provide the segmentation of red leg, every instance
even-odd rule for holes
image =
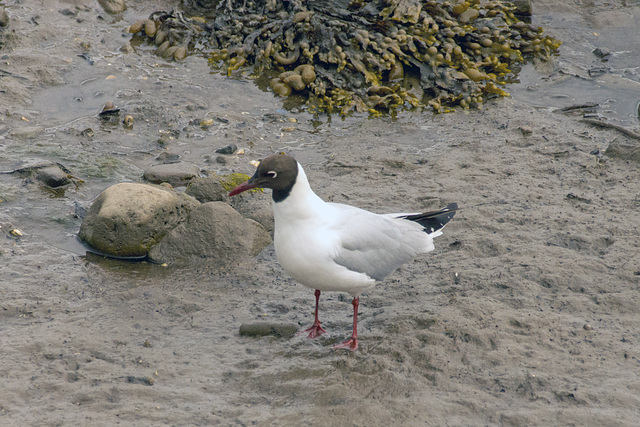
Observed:
[[[352,303],[354,310],[353,329],[351,338],[347,340],[340,344],[336,344],[333,348],[344,348],[353,351],[357,350],[358,346],[357,331],[357,319],[359,303],[359,297],[357,296],[353,299]]]
[[[300,334],[308,333],[308,338],[315,338],[326,333],[324,329],[321,327],[320,322],[318,316],[319,304],[319,300],[321,292],[320,290],[315,290],[316,305],[315,310],[315,318],[314,322],[310,328],[297,332]]]

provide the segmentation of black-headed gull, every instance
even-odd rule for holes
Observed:
[[[308,287],[315,289],[316,304],[314,325],[304,331],[311,339],[325,333],[318,319],[318,305],[321,291],[342,291],[352,295],[354,312],[352,337],[335,347],[356,350],[358,346],[357,331],[357,318],[360,293],[370,288],[417,255],[434,250],[433,238],[442,234],[441,230],[455,214],[458,205],[453,203],[440,210],[415,214],[377,214],[348,205],[325,202],[312,191],[302,166],[292,157],[282,154],[275,154],[261,161],[255,173],[249,180],[233,189],[228,195],[233,196],[253,188],[272,188],[273,208],[275,225],[274,242],[277,257],[284,270],[295,280]]]

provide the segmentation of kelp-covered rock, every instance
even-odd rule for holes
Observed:
[[[229,75],[244,70],[257,77],[272,72],[271,89],[283,98],[297,93],[307,98],[308,105],[320,111],[346,113],[353,110],[375,112],[429,106],[440,113],[454,107],[468,108],[480,106],[486,97],[507,95],[502,86],[515,75],[512,70],[528,58],[546,59],[556,52],[560,42],[543,34],[543,30],[519,20],[514,13],[516,7],[510,2],[473,0],[461,1],[427,0],[345,0],[327,1],[226,0],[187,2],[189,6],[196,6],[196,14],[207,15],[190,18],[179,12],[157,12],[130,27],[130,31],[153,39],[159,47],[157,53],[166,58],[183,59],[187,52],[198,51],[208,54],[212,65],[224,69]]]

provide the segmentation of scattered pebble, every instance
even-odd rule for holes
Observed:
[[[282,323],[261,322],[257,323],[246,323],[241,325],[239,332],[241,336],[259,337],[266,336],[274,336],[280,338],[290,338],[298,331],[298,325],[293,323]]]
[[[114,14],[120,13],[126,10],[126,6],[123,0],[98,0],[98,2],[107,13]]]
[[[180,155],[179,154],[171,153],[166,151],[162,151],[156,158],[157,161],[160,161],[165,163],[169,163],[178,161],[180,159]]]
[[[48,166],[42,167],[37,169],[36,174],[36,179],[41,182],[48,186],[53,188],[57,188],[65,185],[70,183],[69,174],[63,170],[56,164],[53,164]]]
[[[531,127],[529,126],[522,126],[518,128],[522,133],[522,134],[526,136],[531,135],[533,131]]]
[[[0,7],[0,27],[2,27],[3,28],[8,26],[9,24],[9,17],[6,11],[3,7]]]
[[[92,129],[90,128],[86,128],[80,133],[82,136],[89,137],[93,137],[94,135],[94,133]]]
[[[602,48],[598,47],[599,48],[595,48],[592,52],[595,56],[601,59],[606,57],[610,55],[611,53],[611,51],[610,50],[606,48]]]
[[[231,144],[224,147],[216,149],[215,152],[220,154],[229,155],[230,155],[236,152],[238,148],[236,144]]]
[[[195,177],[199,176],[200,170],[197,165],[183,162],[154,165],[145,170],[143,176],[145,180],[154,183],[169,183],[174,186],[178,186],[185,185]]]
[[[583,327],[584,330],[587,331],[591,331],[593,329],[591,325],[589,324],[585,324]]]
[[[126,382],[132,384],[139,384],[151,386],[154,384],[154,378],[150,377],[127,376],[126,378]]]

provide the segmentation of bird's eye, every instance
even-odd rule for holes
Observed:
[[[269,171],[268,173],[267,171],[267,176],[271,177],[272,178],[276,178],[277,176],[277,172],[275,171]]]

